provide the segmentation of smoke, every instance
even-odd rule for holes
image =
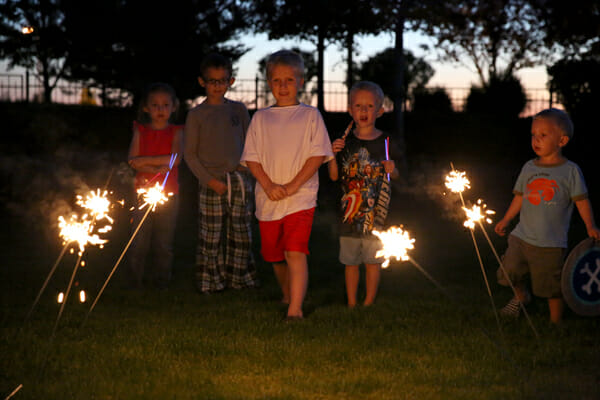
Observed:
[[[410,173],[403,183],[395,185],[394,191],[403,193],[416,198],[424,198],[434,203],[434,209],[440,210],[441,217],[454,221],[465,221],[465,213],[462,208],[462,203],[459,194],[451,192],[445,185],[445,178],[452,170],[449,164],[445,165],[424,160],[419,160],[412,165]],[[470,202],[465,199],[466,206],[470,207]]]
[[[56,228],[59,215],[69,217],[73,212],[82,212],[76,204],[76,195],[84,196],[91,191],[105,188],[116,193],[123,198],[132,187],[133,174],[121,155],[117,160],[114,154],[103,152],[95,152],[71,146],[63,146],[55,154],[30,157],[22,154],[0,156],[0,202],[10,214],[26,223],[36,226],[42,225],[52,229]]]

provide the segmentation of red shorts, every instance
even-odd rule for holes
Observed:
[[[261,253],[265,261],[270,262],[280,262],[285,260],[285,251],[296,251],[309,255],[308,246],[314,215],[315,207],[290,214],[279,220],[269,221],[259,221],[259,225],[261,237]]]

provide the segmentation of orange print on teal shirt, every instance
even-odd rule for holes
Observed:
[[[543,199],[544,201],[548,201],[552,200],[555,194],[559,189],[559,187],[555,180],[552,180],[544,178],[539,178],[526,185],[526,197],[532,205],[539,205]]]

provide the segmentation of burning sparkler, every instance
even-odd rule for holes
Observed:
[[[466,176],[466,172],[462,171],[457,171],[453,169],[445,178],[445,186],[449,189],[454,193],[462,193],[466,189],[470,189],[470,181]]]
[[[90,315],[102,294],[130,246],[150,212],[155,210],[158,204],[164,204],[173,193],[169,193],[165,197],[164,188],[171,170],[177,158],[177,153],[173,153],[170,158],[169,167],[161,186],[157,183],[153,186],[147,189],[143,188],[138,189],[137,193],[141,195],[144,201],[139,208],[140,210],[147,206],[148,206],[146,211],[122,252],[93,302],[83,322],[85,324]]]
[[[467,218],[464,223],[464,226],[472,230],[475,229],[475,222],[479,223],[483,220],[489,224],[493,221],[487,216],[496,214],[494,210],[486,210],[487,206],[481,199],[477,199],[477,204],[473,205],[471,209],[465,208],[467,207],[462,207],[466,214]]]
[[[452,299],[448,292],[418,263],[413,258],[408,255],[408,250],[414,249],[414,245],[415,239],[410,237],[409,233],[401,227],[394,226],[383,232],[375,231],[371,232],[380,239],[383,247],[376,253],[376,257],[384,257],[385,259],[384,263],[382,263],[382,268],[387,268],[392,257],[402,261],[408,261],[416,268],[441,291],[447,296]]]
[[[148,205],[152,212],[155,210],[158,204],[164,204],[168,199],[167,195],[171,197],[172,193],[165,194],[161,185],[157,182],[155,185],[149,188],[141,188],[137,190],[138,195],[141,195],[144,201],[138,209],[142,209]]]
[[[100,195],[100,189],[97,189],[97,192],[91,191],[84,199],[82,195],[78,195],[76,204],[90,211],[90,213],[97,222],[103,219],[107,219],[112,225],[113,219],[108,215],[111,205],[110,201],[107,197],[108,191],[106,190]]]
[[[487,205],[480,199],[470,209],[466,207],[462,192],[466,189],[471,187],[465,172],[455,170],[451,163],[452,170],[446,178],[445,185],[449,189],[454,193],[459,194],[463,209],[467,217],[463,225],[469,229],[475,249],[484,280],[496,319],[498,327],[501,333],[501,327],[499,318],[488,280],[474,233],[475,226],[476,222],[480,227],[502,271],[504,271],[503,265],[501,260],[486,231],[482,221],[492,224],[492,220],[488,217],[495,214],[495,211],[486,209]],[[537,332],[531,321],[527,312],[523,307],[524,313],[536,337],[539,337]],[[515,289],[509,279],[509,283],[515,293]]]
[[[407,251],[414,248],[415,239],[409,237],[409,233],[400,227],[396,227],[394,226],[383,232],[375,231],[371,232],[378,237],[382,241],[383,248],[376,253],[376,257],[384,257],[386,261],[382,264],[382,268],[388,268],[391,258],[394,257],[398,260],[407,261],[409,258]]]

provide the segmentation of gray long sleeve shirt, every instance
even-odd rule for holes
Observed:
[[[225,173],[233,171],[238,167],[243,149],[250,118],[247,109],[243,103],[225,99],[225,103],[216,105],[202,103],[189,111],[186,120],[184,132],[184,158],[188,166],[201,184],[205,185],[212,179],[222,179]]]

